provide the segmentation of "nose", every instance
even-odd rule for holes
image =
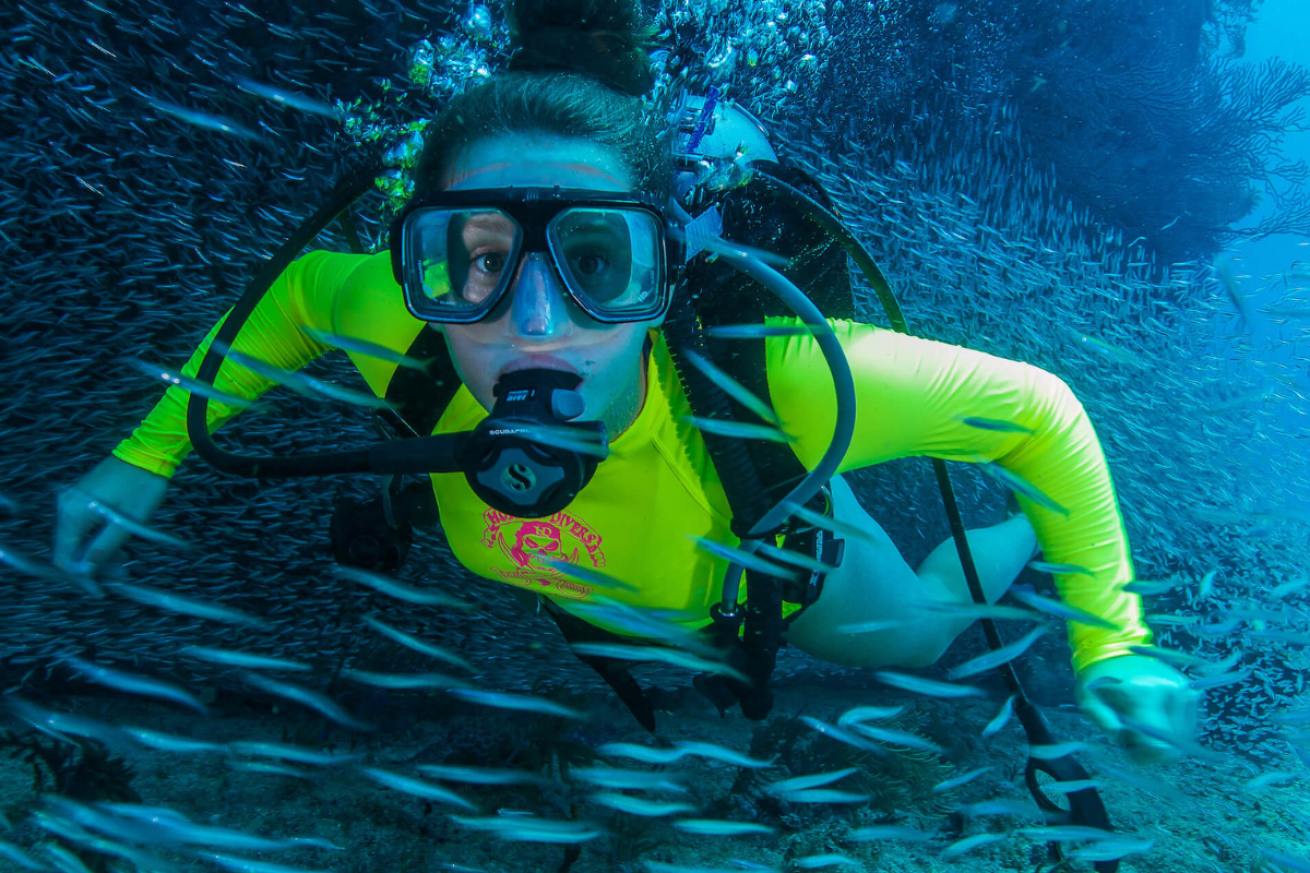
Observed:
[[[561,335],[571,323],[564,301],[565,291],[553,267],[543,252],[530,252],[524,257],[512,288],[511,320],[519,335],[535,339],[549,339]]]

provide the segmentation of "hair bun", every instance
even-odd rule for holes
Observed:
[[[643,96],[654,86],[654,74],[646,49],[656,31],[646,20],[638,0],[512,0],[507,16],[513,42],[517,50],[509,61],[508,69],[519,71],[562,71],[591,76],[613,89],[634,96]]]

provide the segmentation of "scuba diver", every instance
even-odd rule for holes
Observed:
[[[1199,696],[1175,668],[1130,650],[1150,642],[1139,597],[1122,589],[1133,577],[1126,534],[1103,453],[1083,407],[1060,378],[1031,365],[856,322],[849,292],[824,319],[778,306],[790,282],[817,300],[844,278],[846,251],[775,221],[753,173],[780,191],[804,191],[794,202],[831,204],[818,186],[778,163],[765,134],[747,113],[709,96],[676,113],[645,99],[653,84],[649,26],[629,0],[518,0],[509,14],[518,49],[506,72],[468,86],[427,128],[413,195],[392,225],[389,250],[372,254],[313,251],[271,272],[257,302],[215,325],[181,372],[231,397],[255,398],[276,383],[254,360],[292,374],[334,347],[324,337],[353,337],[396,354],[346,349],[371,391],[391,404],[391,448],[411,444],[445,452],[443,463],[417,468],[412,458],[367,465],[359,459],[279,466],[268,459],[243,464],[215,448],[208,436],[241,409],[173,386],[129,438],[59,499],[54,562],[67,572],[101,573],[129,533],[87,505],[91,499],[143,524],[154,514],[180,461],[194,448],[231,471],[257,477],[371,470],[389,476],[383,510],[389,528],[440,521],[455,557],[474,574],[525,590],[573,642],[639,640],[642,636],[584,608],[599,594],[622,605],[661,612],[730,646],[747,681],[702,675],[696,685],[723,709],[738,702],[749,718],[763,718],[771,703],[766,681],[783,642],[824,661],[859,667],[930,666],[977,617],[967,574],[949,539],[914,570],[840,477],[845,472],[912,455],[991,464],[1041,491],[1016,490],[1016,510],[999,524],[967,532],[984,601],[999,600],[1040,547],[1047,561],[1078,567],[1055,578],[1063,600],[1097,619],[1068,624],[1080,704],[1087,715],[1142,761],[1173,757],[1177,750],[1160,737],[1192,737]],[[646,725],[640,689],[615,658],[584,656]],[[730,427],[752,419],[747,395],[719,390],[734,384],[769,402],[777,424],[771,437]],[[399,559],[377,562],[339,554],[339,560],[394,571]],[[396,362],[400,354],[429,363],[420,370]]]

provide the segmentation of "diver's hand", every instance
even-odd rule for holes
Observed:
[[[1125,749],[1137,764],[1175,761],[1183,755],[1182,750],[1195,745],[1198,707],[1202,694],[1189,687],[1187,676],[1156,659],[1140,655],[1122,655],[1092,664],[1078,674],[1077,699],[1082,711]],[[1166,742],[1133,728],[1136,723],[1172,741]]]
[[[105,513],[97,510],[94,504],[105,506],[133,521],[144,523],[150,519],[165,497],[169,482],[167,478],[127,463],[111,455],[70,488],[58,495],[53,555],[53,563],[60,571],[83,576],[99,576],[110,566],[110,561],[130,535],[125,528],[108,520]]]

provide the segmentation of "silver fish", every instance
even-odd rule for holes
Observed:
[[[1141,854],[1150,850],[1156,843],[1156,839],[1130,840],[1117,839],[1099,841],[1089,846],[1082,847],[1069,851],[1068,856],[1073,859],[1090,862],[1116,861],[1132,854]]]
[[[231,666],[249,669],[265,669],[295,671],[307,671],[312,669],[311,665],[302,662],[239,651],[218,649],[189,645],[179,650],[179,655],[225,666]]]
[[[1144,596],[1151,596],[1165,593],[1176,587],[1176,583],[1169,581],[1157,581],[1133,580],[1121,586],[1124,591]]]
[[[1271,785],[1282,784],[1300,779],[1302,774],[1275,770],[1263,773],[1247,781],[1244,786],[1249,790],[1257,791]]]
[[[931,790],[934,793],[944,792],[965,785],[989,771],[995,769],[995,765],[991,765],[978,768],[952,778],[948,779],[933,786]]]
[[[587,822],[540,819],[533,816],[494,817],[472,818],[452,815],[451,819],[460,824],[473,829],[492,832],[503,840],[571,844],[588,841],[603,835],[604,831],[596,825]]]
[[[1063,795],[1089,789],[1098,789],[1104,787],[1106,783],[1102,780],[1092,779],[1078,779],[1080,780],[1058,781],[1044,783],[1040,789],[1045,793],[1059,794]]]
[[[104,585],[113,592],[136,602],[178,613],[224,623],[257,627],[268,630],[271,626],[267,621],[234,608],[185,596],[150,586],[121,582],[108,582]]]
[[[1095,576],[1094,572],[1084,567],[1077,565],[1058,563],[1050,563],[1042,561],[1031,561],[1027,566],[1034,570],[1054,575],[1080,575]]]
[[[1041,616],[1033,611],[1000,604],[982,604],[974,602],[950,601],[921,601],[911,604],[913,609],[975,619],[1036,621],[1041,620]]]
[[[561,560],[538,555],[536,560],[566,575],[603,589],[617,589],[636,593],[641,591],[640,587],[587,567]]]
[[[342,755],[298,746],[267,742],[233,741],[227,745],[232,753],[254,757],[266,757],[292,761],[319,766],[338,766],[351,763],[360,759],[362,755],[350,754]]]
[[[363,619],[368,625],[394,641],[416,652],[444,661],[471,671],[474,669],[471,664],[461,657],[441,647],[426,642],[412,635],[386,624],[371,614]]]
[[[1028,650],[1036,641],[1048,632],[1047,628],[1039,626],[1030,631],[1020,639],[968,661],[948,671],[947,675],[950,680],[960,679],[998,667],[1018,657]]]
[[[37,861],[17,846],[4,840],[0,840],[0,857],[6,858],[24,869],[42,871],[49,869],[46,865]]]
[[[405,584],[384,575],[354,567],[335,565],[333,571],[337,576],[363,584],[391,597],[410,603],[425,606],[438,606],[450,608],[469,609],[474,608],[472,604],[439,591],[421,588]]]
[[[530,424],[532,425],[515,425],[515,434],[531,441],[604,460],[614,454],[604,438],[576,427],[565,425]]]
[[[1077,341],[1116,363],[1136,367],[1143,366],[1143,361],[1139,354],[1120,348],[1097,338],[1076,332],[1074,334]]]
[[[686,787],[667,778],[666,774],[659,772],[628,770],[606,767],[570,767],[568,772],[571,777],[602,787],[612,789],[661,790],[683,793],[687,791]]]
[[[1122,836],[1103,829],[1082,825],[1048,825],[1018,828],[1015,832],[1044,841],[1053,842],[1089,841],[1114,840],[1118,839]]]
[[[427,689],[472,688],[469,684],[460,680],[438,673],[398,674],[386,674],[367,671],[344,669],[340,674],[342,678],[369,686],[396,690]]]
[[[1291,594],[1301,590],[1310,585],[1310,577],[1303,577],[1284,583],[1280,584],[1270,591],[1269,596],[1274,599],[1281,599]]]
[[[791,862],[799,869],[820,869],[835,866],[847,866],[863,871],[866,865],[843,855],[832,853],[813,855],[796,858]]]
[[[801,326],[766,325],[761,324],[716,325],[707,328],[703,331],[708,337],[723,339],[751,339],[775,337],[786,337],[808,335],[812,333],[809,328]]]
[[[855,635],[891,629],[903,626],[908,622],[901,620],[876,620],[872,621],[840,625],[834,628],[834,632],[845,635]]]
[[[1218,570],[1211,570],[1203,576],[1199,584],[1199,594],[1200,598],[1205,599],[1209,597],[1212,592],[1214,582],[1217,576]],[[1310,584],[1310,580],[1304,580],[1302,584]]]
[[[433,783],[374,767],[360,767],[360,771],[380,784],[397,791],[428,800],[451,804],[472,811],[477,811],[476,806],[448,789]]]
[[[142,746],[162,751],[183,754],[227,752],[228,748],[226,745],[192,739],[138,727],[125,727],[121,730]]]
[[[450,691],[451,694],[467,701],[491,707],[513,710],[535,712],[567,718],[584,720],[588,717],[586,713],[575,710],[541,697],[529,695],[498,692],[466,688],[455,688]]]
[[[1174,650],[1166,649],[1156,646],[1139,646],[1128,646],[1129,651],[1135,654],[1156,659],[1182,669],[1214,667],[1214,663],[1203,658]]]
[[[1069,516],[1069,511],[1019,475],[994,462],[990,462],[980,457],[975,459],[981,471],[1005,487],[1052,511],[1065,516]]]
[[[1015,701],[1015,695],[1010,695],[1004,703],[998,713],[988,724],[984,729],[981,734],[983,738],[989,738],[999,732],[1006,725],[1013,714],[1013,708]]]
[[[625,813],[650,817],[658,817],[693,812],[697,808],[691,804],[658,801],[611,792],[601,792],[590,795],[589,799],[593,802]]]
[[[256,860],[207,851],[193,852],[196,857],[207,860],[235,873],[333,873],[330,871],[308,870],[304,868],[292,867],[276,863]]]
[[[1030,757],[1040,760],[1053,760],[1083,751],[1089,748],[1087,743],[1080,741],[1068,741],[1049,745],[1030,745],[1028,751]]]
[[[985,833],[980,833],[958,840],[942,850],[940,857],[945,858],[957,857],[984,845],[1001,841],[1007,838],[1009,834]]]
[[[417,769],[424,775],[436,779],[473,784],[492,785],[527,784],[543,784],[549,781],[537,774],[523,770],[486,768],[451,765],[418,765]],[[577,776],[577,768],[569,768],[570,776]]]
[[[323,345],[381,360],[402,367],[425,372],[435,359],[417,359],[383,345],[365,339],[337,334],[302,325],[301,331],[310,338]]]
[[[905,825],[875,825],[858,828],[848,833],[846,839],[858,842],[865,842],[881,840],[899,840],[919,842],[924,842],[932,839],[932,834],[922,830],[906,826]]]
[[[208,711],[204,704],[195,696],[179,686],[161,680],[129,673],[88,662],[72,656],[66,656],[61,660],[75,669],[89,680],[113,689],[127,693],[153,697],[183,705],[203,715],[207,715]]]
[[[850,726],[851,724],[873,720],[881,720],[893,718],[905,710],[905,705],[890,707],[868,706],[855,707],[842,714],[837,721],[838,726]]]
[[[1192,690],[1205,690],[1244,681],[1252,675],[1255,667],[1248,667],[1242,670],[1228,673],[1223,673],[1201,679],[1192,680],[1188,684]]]
[[[956,685],[890,671],[875,671],[873,675],[881,682],[913,693],[942,698],[955,698],[969,696],[982,696],[983,692],[976,687]]]
[[[802,505],[792,503],[787,506],[788,514],[797,519],[815,527],[844,536],[873,541],[872,533],[855,525],[839,521],[832,517],[823,515]]]
[[[342,118],[343,112],[335,107],[312,98],[240,77],[235,77],[233,81],[238,87],[257,96],[302,112],[338,119]]]
[[[256,132],[233,121],[214,115],[192,110],[145,95],[133,88],[132,90],[144,97],[153,108],[165,114],[197,127],[236,136],[243,139],[261,143],[265,142],[265,138]]]
[[[723,419],[717,419],[683,414],[679,419],[684,423],[696,428],[700,431],[733,439],[751,439],[783,443],[791,443],[797,441],[795,437],[773,426]]]
[[[225,344],[216,342],[211,346],[217,350],[228,360],[270,381],[290,389],[304,396],[331,400],[371,409],[391,409],[391,404],[381,397],[332,384],[300,372],[290,371],[236,350]]]
[[[800,553],[793,550],[780,548],[760,541],[756,547],[756,553],[766,558],[800,567],[811,572],[826,573],[837,568],[833,565],[827,564],[811,556]]]
[[[764,401],[739,382],[701,355],[689,349],[682,350],[682,356],[728,395],[768,424],[776,428],[782,425],[775,411]]]
[[[777,794],[783,792],[800,790],[823,786],[839,780],[858,771],[858,768],[851,767],[827,773],[812,774],[785,779],[765,785],[762,790],[767,794]]]
[[[1009,590],[1012,596],[1036,610],[1062,619],[1116,631],[1122,630],[1119,626],[1101,617],[1063,602],[1043,597],[1027,586],[1015,585]]]
[[[1000,815],[1009,815],[1019,817],[1035,817],[1038,812],[1031,802],[1008,798],[1001,798],[981,801],[959,807],[959,811],[965,815],[981,817]]]
[[[870,795],[830,789],[817,788],[795,791],[779,792],[777,796],[781,799],[794,803],[864,803],[871,799]]]
[[[709,743],[697,741],[679,741],[674,743],[675,748],[685,755],[689,754],[747,768],[766,768],[772,765],[775,758],[767,760],[754,759],[728,748]]]
[[[875,726],[862,723],[858,723],[851,726],[852,731],[862,736],[882,743],[927,751],[940,754],[942,750],[940,746],[914,734],[906,731]]]
[[[675,762],[684,757],[687,753],[679,749],[657,748],[622,742],[614,742],[602,745],[596,749],[601,754],[608,757],[625,757],[651,764],[666,764]]]
[[[883,757],[889,754],[885,749],[855,734],[851,728],[829,724],[809,716],[800,716],[799,720],[804,724],[817,732],[858,749]]]
[[[634,635],[662,641],[673,647],[693,652],[710,659],[718,658],[719,654],[713,645],[695,632],[678,622],[679,616],[684,620],[693,620],[699,616],[693,613],[678,613],[667,610],[645,609],[618,602],[604,595],[592,594],[590,602],[580,602],[570,603],[570,610],[595,624],[608,625],[625,630]]]
[[[42,732],[61,740],[67,740],[67,735],[85,737],[97,740],[114,749],[125,745],[125,733],[118,728],[81,716],[46,709],[12,694],[6,700],[7,707],[16,717]]]
[[[253,410],[262,406],[257,399],[247,398],[221,391],[209,384],[183,374],[170,368],[137,359],[124,359],[124,362],[153,380],[161,380],[171,385],[179,387],[191,393],[200,395],[228,407],[245,410]]]
[[[757,823],[727,820],[705,819],[683,819],[671,822],[672,826],[677,829],[688,833],[711,836],[732,836],[758,834],[775,834],[775,829],[769,826]]]
[[[654,646],[631,645],[618,643],[580,643],[571,644],[572,650],[579,655],[614,658],[638,661],[660,662],[713,674],[724,675],[742,682],[749,682],[748,678],[737,670],[720,661],[701,658],[686,652]]]
[[[52,565],[48,565],[31,558],[6,545],[0,544],[0,562],[26,575],[41,579],[58,581],[70,584],[89,595],[101,599],[104,595],[103,586],[89,574],[66,572]]]
[[[296,684],[272,680],[254,673],[246,673],[242,676],[247,683],[267,693],[299,703],[313,709],[332,721],[351,730],[362,732],[372,731],[373,726],[354,718],[337,703],[322,693]]]
[[[795,579],[795,573],[757,556],[753,552],[719,543],[704,537],[687,535],[699,548],[716,556],[740,565],[745,569],[784,579]]]
[[[960,416],[956,418],[967,426],[979,429],[1005,433],[1013,433],[1034,434],[1034,430],[1025,426],[1005,420],[967,416]]]

